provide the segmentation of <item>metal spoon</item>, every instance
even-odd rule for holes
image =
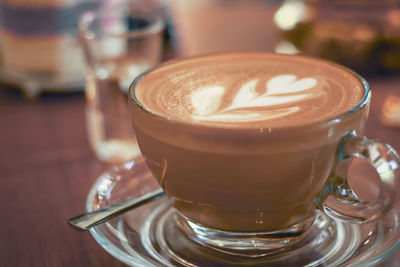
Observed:
[[[160,188],[156,190],[145,194],[137,198],[129,199],[122,202],[115,204],[103,209],[85,213],[69,219],[68,222],[71,227],[76,230],[82,231],[86,231],[92,227],[107,221],[115,217],[128,211],[160,198],[165,195],[164,191]]]

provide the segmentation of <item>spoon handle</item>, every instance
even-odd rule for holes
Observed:
[[[69,219],[68,222],[73,229],[81,231],[85,231],[89,229],[94,226],[107,221],[111,219],[132,209],[136,208],[152,201],[160,198],[165,195],[164,191],[160,188],[156,190],[145,194],[137,198],[129,199],[119,203],[115,204],[103,209],[85,213]]]

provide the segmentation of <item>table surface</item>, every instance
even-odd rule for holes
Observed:
[[[45,94],[34,101],[26,100],[18,90],[4,86],[0,86],[0,117],[1,121],[0,140],[0,171],[2,182],[0,187],[1,213],[0,231],[1,235],[0,248],[0,265],[5,266],[125,266],[102,249],[91,236],[89,232],[76,232],[67,225],[67,218],[82,212],[88,191],[100,173],[106,169],[107,165],[100,163],[93,154],[89,146],[86,135],[84,111],[85,99],[83,93],[65,94]],[[365,134],[392,144],[400,152],[400,128],[383,126],[379,121],[382,105],[387,95],[400,95],[400,79],[391,78],[387,79],[369,79],[373,92],[370,118],[366,126]],[[400,266],[400,252],[381,265],[382,266]]]

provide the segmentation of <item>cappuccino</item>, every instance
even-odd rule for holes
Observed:
[[[347,71],[325,62],[304,58],[265,54],[228,54],[188,59],[175,63],[167,64],[142,78],[135,91],[135,95],[139,102],[148,110],[157,114],[176,120],[212,125],[220,127],[282,127],[303,125],[322,120],[331,118],[350,109],[359,103],[364,93],[363,84],[359,79]]]
[[[337,146],[341,138],[349,131],[361,131],[368,113],[368,101],[361,102],[369,97],[363,82],[358,76],[343,68],[327,62],[303,57],[260,53],[240,53],[215,55],[179,60],[164,64],[136,80],[130,93],[133,124],[141,151],[151,170],[183,218],[209,228],[238,232],[273,231],[290,227],[307,221],[314,216],[316,199],[323,187],[333,166]]]

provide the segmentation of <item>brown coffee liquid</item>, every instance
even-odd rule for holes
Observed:
[[[302,57],[256,53],[254,54],[236,54],[214,55],[203,57],[193,58],[167,64],[146,75],[136,87],[135,94],[140,103],[147,109],[157,114],[177,120],[232,127],[281,127],[302,125],[334,117],[350,109],[358,104],[364,93],[362,82],[350,72],[326,62]]]
[[[336,148],[342,137],[349,131],[362,129],[368,113],[368,104],[343,116],[339,115],[357,106],[364,94],[363,84],[354,74],[328,62],[302,57],[256,53],[246,54],[222,54],[175,61],[164,65],[147,74],[136,83],[134,93],[140,104],[130,103],[134,128],[141,151],[152,172],[173,202],[174,206],[181,214],[197,223],[208,227],[230,231],[273,231],[286,228],[303,222],[314,215],[316,200],[324,185],[334,163]]]

